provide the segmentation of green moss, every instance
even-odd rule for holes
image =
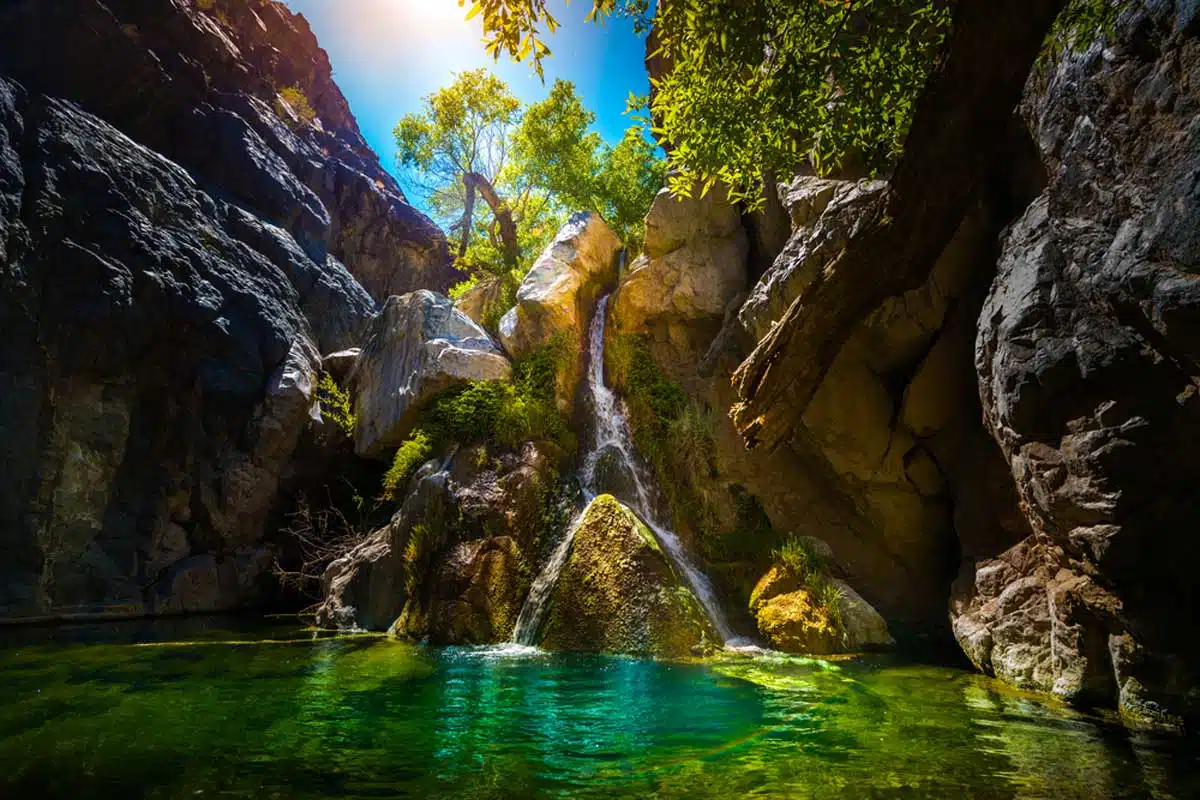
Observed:
[[[610,495],[601,495],[590,504],[575,536],[571,554],[557,584],[540,644],[548,649],[618,652],[672,658],[689,657],[715,640],[710,623],[689,589],[684,585],[657,544],[651,532],[633,514]]]
[[[321,372],[318,381],[316,393],[323,416],[333,422],[349,437],[353,437],[356,420],[350,400],[349,393],[340,387],[328,372]]]

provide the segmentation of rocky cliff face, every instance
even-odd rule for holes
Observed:
[[[1194,577],[1200,553],[1190,540],[1200,521],[1195,487],[1200,476],[1196,322],[1200,313],[1200,19],[1195,3],[1155,2],[1124,16],[1114,41],[1065,59],[1043,89],[1032,90],[1026,110],[1053,175],[1048,188],[1006,235],[997,278],[981,314],[975,352],[985,423],[1006,457],[1033,533],[1007,549],[986,553],[966,566],[956,586],[952,611],[956,636],[979,668],[1016,683],[1076,700],[1116,705],[1135,718],[1167,719],[1183,710],[1199,661],[1195,641],[1178,627],[1200,611]]]
[[[1058,694],[1075,702],[1118,706],[1135,721],[1173,723],[1186,709],[1198,662],[1196,646],[1176,623],[1195,618],[1197,598],[1191,580],[1198,552],[1189,542],[1198,520],[1195,397],[1199,372],[1192,342],[1197,298],[1200,18],[1196,3],[1155,1],[1123,14],[1113,41],[1067,57],[1026,90],[1024,133],[1014,130],[1002,160],[921,287],[882,302],[854,331],[822,380],[796,431],[772,452],[747,452],[723,418],[717,422],[713,469],[724,486],[740,486],[760,500],[776,531],[818,537],[829,545],[840,574],[893,622],[938,626],[950,599],[950,622],[962,649],[979,668],[1020,686]],[[792,219],[792,238],[744,298],[731,298],[721,333],[673,350],[655,347],[660,366],[719,413],[730,409],[729,375],[754,344],[769,335],[795,298],[854,238],[886,183],[800,177],[779,191]],[[661,297],[628,326],[661,341],[650,321],[658,311],[680,326],[683,318]],[[703,236],[676,226],[701,251]],[[709,260],[690,258],[703,272]]]
[[[346,264],[377,301],[418,288],[446,289],[460,278],[451,266],[445,238],[436,226],[412,207],[361,136],[348,105],[332,79],[330,64],[304,19],[273,0],[168,0],[149,4],[135,0],[68,0],[52,3],[30,0],[8,4],[0,14],[0,70],[30,90],[75,101],[128,135],[185,167],[200,183],[290,232],[308,255],[321,264],[329,254]],[[289,106],[285,89],[299,89],[314,114]]]
[[[277,3],[242,0],[206,4],[72,1],[6,3],[0,13],[0,330],[0,451],[6,479],[0,493],[0,615],[15,616],[208,610],[237,606],[252,598],[269,559],[263,528],[306,422],[315,414],[314,384],[322,355],[356,344],[384,295],[418,286],[444,287],[453,279],[442,234],[408,204],[363,141],[308,26]],[[278,92],[293,85],[309,98],[314,115],[289,107]]]

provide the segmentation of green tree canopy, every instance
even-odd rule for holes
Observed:
[[[398,162],[407,174],[410,185],[425,195],[434,214],[451,229],[460,231],[460,255],[469,246],[474,223],[472,186],[464,180],[467,175],[479,175],[493,184],[507,165],[512,134],[520,114],[520,104],[503,81],[483,69],[459,73],[452,84],[426,97],[423,111],[406,115],[394,129]]]
[[[734,195],[756,201],[765,177],[789,175],[806,168],[877,173],[892,166],[902,151],[916,102],[937,59],[952,17],[952,0],[658,0],[651,20],[649,0],[594,0],[590,19],[618,12],[635,18],[642,31],[654,24],[657,57],[671,68],[654,86],[652,104],[658,137],[669,144],[674,189],[686,193],[698,175],[706,187],[718,179],[732,186]],[[558,27],[544,0],[475,0],[469,15],[482,14],[487,52],[531,60],[538,74],[550,50],[541,38]],[[1132,0],[1071,0],[1051,36],[1048,48],[1088,41]]]
[[[542,249],[572,210],[598,211],[631,248],[640,248],[644,216],[665,175],[665,164],[639,124],[630,128],[615,146],[608,146],[591,128],[596,116],[584,107],[571,82],[556,80],[545,99],[522,108],[504,82],[482,70],[459,74],[452,84],[425,98],[425,109],[402,119],[395,129],[399,161],[409,174],[409,183],[428,198],[433,213],[445,227],[459,232],[459,262],[470,271],[489,271],[505,277]],[[490,218],[473,214],[475,194],[482,195],[493,211]]]

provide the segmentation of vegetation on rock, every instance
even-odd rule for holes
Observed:
[[[322,371],[319,376],[316,393],[322,416],[332,422],[349,438],[353,438],[356,421],[349,393],[337,384],[329,373]]]
[[[304,91],[297,85],[293,85],[280,90],[276,105],[276,113],[291,124],[295,121],[302,125],[310,125],[316,120],[317,115]]]
[[[635,105],[647,103],[655,116],[655,134],[670,146],[671,188],[686,195],[699,175],[706,190],[719,180],[731,187],[733,196],[759,204],[774,176],[791,175],[813,166],[824,172],[847,168],[877,173],[893,165],[902,150],[919,97],[943,53],[943,41],[953,19],[953,6],[940,0],[881,0],[797,3],[789,0],[717,0],[713,2],[650,2],[646,0],[594,0],[589,19],[616,13],[632,16],[641,30],[653,27],[657,48],[650,55],[669,66],[656,81],[650,100],[633,99]],[[541,39],[542,26],[551,33],[559,26],[543,0],[523,0],[502,5],[476,1],[470,14],[482,12],[486,47],[495,58],[504,52],[517,60],[530,59],[539,75],[550,50]],[[1043,59],[1055,58],[1062,49],[1092,42],[1132,0],[1070,0],[1047,39]]]
[[[567,420],[558,410],[555,403],[555,390],[557,375],[565,360],[571,357],[569,345],[562,337],[558,337],[515,363],[511,380],[479,381],[449,390],[438,396],[423,413],[413,432],[397,451],[384,480],[383,491],[385,498],[399,500],[407,480],[417,468],[448,442],[460,443],[491,442],[509,449],[525,441],[540,439],[550,440],[567,452],[575,451],[577,442]]]

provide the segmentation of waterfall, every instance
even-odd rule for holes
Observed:
[[[594,416],[594,435],[582,461],[580,476],[586,507],[598,494],[596,470],[602,453],[614,451],[632,479],[635,496],[618,498],[635,512],[653,532],[660,545],[704,609],[724,644],[742,645],[742,641],[735,638],[710,581],[692,562],[678,536],[658,517],[652,481],[635,453],[627,419],[622,403],[605,382],[604,353],[605,318],[609,296],[604,296],[598,303],[589,327],[589,360],[585,390]],[[550,596],[568,559],[574,538],[583,519],[583,510],[575,518],[534,583],[519,615],[512,638],[518,644],[533,646]]]

